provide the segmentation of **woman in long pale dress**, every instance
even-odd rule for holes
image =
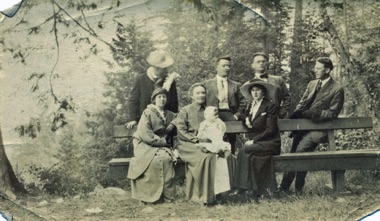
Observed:
[[[169,133],[173,130],[174,126],[172,123],[175,117],[174,113],[164,109],[167,99],[167,90],[159,88],[153,92],[152,97],[153,104],[149,105],[144,111],[138,124],[137,130],[133,136],[134,154],[129,166],[128,177],[131,181],[132,193],[132,198],[140,200],[144,202],[155,202],[161,199],[168,201],[174,200],[175,195],[175,184],[174,179],[175,175],[174,170],[173,163],[176,159],[170,147],[170,137]]]

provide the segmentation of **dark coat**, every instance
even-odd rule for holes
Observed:
[[[248,134],[248,137],[254,141],[251,148],[247,145],[246,149],[249,150],[253,148],[262,153],[257,153],[257,155],[276,155],[280,154],[281,148],[281,140],[278,126],[277,121],[278,117],[277,112],[278,111],[276,105],[272,102],[264,99],[261,104],[255,116],[252,121],[252,116],[249,114],[251,106],[251,103],[247,105],[245,112],[245,116],[249,118],[252,126],[251,133]],[[245,125],[244,121],[244,117],[243,124]],[[257,147],[260,146],[260,149]]]
[[[344,91],[342,87],[331,78],[318,92],[314,100],[313,101],[314,94],[319,80],[314,80],[309,83],[306,90],[303,95],[299,103],[296,107],[295,113],[304,111],[310,109],[317,110],[319,113],[318,117],[313,121],[321,122],[326,121],[337,118],[343,106],[344,100]]]
[[[242,84],[232,80],[228,79],[227,78],[228,86],[228,104],[231,112],[237,116],[239,118],[242,111],[245,107],[246,102],[243,96],[240,91],[240,86],[241,88]],[[212,106],[219,107],[218,90],[217,81],[216,77],[205,81],[204,84],[206,86],[207,92],[206,102],[206,106]]]
[[[279,76],[272,75],[268,75],[267,83],[274,85],[275,87],[274,97],[272,101],[274,102],[279,109],[278,115],[280,118],[284,118],[287,114],[289,110],[291,102],[291,96],[283,78]]]
[[[156,84],[150,79],[146,73],[142,74],[138,74],[135,81],[129,96],[128,105],[128,121],[139,121],[140,118],[143,112],[151,102],[151,96],[154,90],[159,87],[162,87],[163,82]],[[179,112],[178,111],[178,98],[176,86],[176,82],[174,80],[170,88],[167,101],[165,108],[166,109],[175,113]]]

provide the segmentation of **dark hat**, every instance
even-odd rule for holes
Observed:
[[[253,54],[252,59],[252,61],[255,57],[259,56],[263,56],[268,62],[269,58],[268,55],[266,53],[262,52],[257,52]]]
[[[275,87],[272,85],[262,80],[258,79],[253,79],[253,80],[246,82],[240,89],[241,92],[246,99],[251,100],[252,100],[251,90],[253,86],[258,86],[265,89],[265,93],[266,93],[265,97],[269,100],[273,99],[275,90]]]
[[[226,55],[224,56],[218,57],[216,61],[219,62],[221,60],[226,60],[231,61],[232,60],[230,56]]]
[[[160,94],[164,94],[168,95],[168,91],[166,89],[162,88],[158,88],[154,90],[151,96],[151,101],[154,102],[156,96]]]
[[[151,52],[147,58],[147,61],[150,65],[161,68],[165,68],[170,66],[174,63],[174,59],[173,58],[168,52],[161,50],[157,50],[152,52]]]

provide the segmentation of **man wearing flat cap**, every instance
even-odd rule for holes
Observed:
[[[140,118],[142,113],[151,102],[151,96],[154,90],[158,88],[165,88],[168,92],[167,99],[167,103],[165,109],[169,110],[175,113],[179,112],[178,111],[178,98],[175,79],[180,76],[176,73],[168,74],[167,68],[171,66],[174,62],[172,56],[168,54],[168,52],[160,50],[152,51],[147,58],[147,61],[150,66],[145,73],[138,74],[129,96],[128,105],[128,116],[129,122],[125,125],[128,129],[132,129],[134,125],[136,125]]]
[[[279,76],[271,75],[267,74],[268,64],[268,55],[262,52],[258,52],[253,54],[251,67],[254,73],[254,79],[259,79],[271,84],[275,87],[274,96],[272,100],[276,105],[279,109],[278,114],[279,118],[284,118],[287,116],[288,112],[291,102],[291,96],[283,78]]]
[[[243,111],[241,110],[245,108],[245,100],[240,91],[242,84],[232,80],[228,78],[230,72],[231,62],[231,58],[228,56],[225,56],[217,58],[216,63],[216,70],[217,72],[216,77],[205,81],[204,84],[207,90],[206,106],[213,106],[218,108],[219,112],[219,118],[223,121],[230,121],[239,120]],[[236,134],[227,134],[227,138],[231,146],[231,152],[234,153],[235,152]]]

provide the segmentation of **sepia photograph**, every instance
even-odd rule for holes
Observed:
[[[224,220],[380,220],[380,2],[376,0],[8,0],[0,2],[0,186],[0,220],[11,221],[69,220],[108,221],[146,220]]]

